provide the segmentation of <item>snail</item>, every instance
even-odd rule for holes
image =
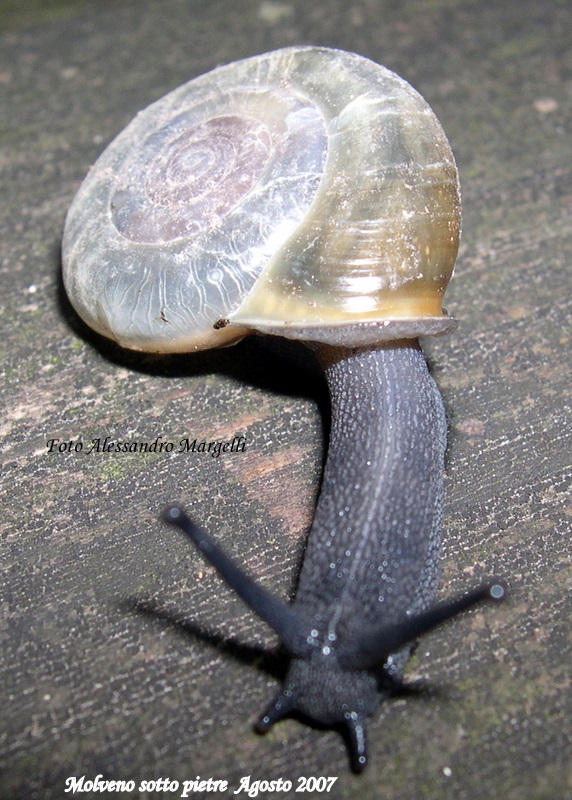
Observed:
[[[64,284],[76,311],[91,327],[125,347],[154,352],[187,352],[230,344],[254,332],[301,340],[311,347],[325,371],[331,398],[331,435],[321,489],[294,600],[286,604],[258,584],[190,520],[180,505],[168,506],[162,518],[184,531],[234,590],[277,633],[291,660],[284,687],[259,720],[258,730],[264,731],[290,712],[345,732],[354,771],[366,765],[366,720],[382,700],[401,686],[412,643],[422,634],[482,600],[503,598],[503,584],[486,583],[461,596],[434,605],[438,582],[446,423],[443,403],[417,339],[449,333],[457,323],[442,309],[442,298],[455,264],[460,228],[458,171],[447,139],[430,106],[403,78],[362,56],[327,48],[294,46],[220,67],[179,87],[141,112],[102,154],[82,184],[67,215],[63,241]]]

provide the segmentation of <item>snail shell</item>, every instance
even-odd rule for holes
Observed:
[[[372,344],[383,340],[448,332],[455,324],[442,310],[441,300],[454,266],[459,241],[460,207],[457,170],[446,136],[430,107],[408,83],[394,73],[358,55],[325,48],[301,47],[283,49],[223,66],[185,84],[142,111],[102,154],[84,181],[68,213],[63,244],[64,282],[79,316],[99,332],[133,349],[174,352],[227,344],[254,330],[344,346]]]

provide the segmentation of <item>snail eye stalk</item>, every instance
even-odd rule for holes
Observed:
[[[308,657],[312,648],[306,643],[312,626],[290,607],[261,586],[249,576],[203,531],[193,523],[180,506],[174,504],[167,507],[162,514],[162,520],[180,529],[195,545],[203,554],[207,561],[211,563],[230,587],[240,596],[242,600],[276,632],[285,646],[292,655],[300,657]]]

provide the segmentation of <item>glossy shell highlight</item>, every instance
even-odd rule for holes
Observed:
[[[252,330],[353,347],[389,339],[446,333],[455,323],[442,312],[441,299],[453,270],[459,241],[460,207],[457,170],[446,136],[430,107],[408,83],[394,73],[358,55],[330,49],[303,47],[279,50],[220,67],[180,87],[142,111],[100,156],[80,188],[67,215],[63,245],[64,283],[75,309],[90,326],[128,348],[162,352],[184,351],[228,344]]]

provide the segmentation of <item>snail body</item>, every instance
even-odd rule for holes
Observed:
[[[64,282],[75,309],[96,330],[130,348],[162,352],[188,351],[229,344],[254,331],[307,341],[325,370],[332,402],[332,428],[322,486],[294,601],[287,605],[257,584],[174,504],[162,516],[187,534],[235,591],[276,631],[292,659],[283,690],[259,720],[259,731],[294,710],[324,725],[346,727],[353,768],[358,771],[366,764],[365,721],[383,697],[399,686],[413,639],[480,600],[501,598],[499,585],[483,585],[464,596],[433,606],[438,583],[443,464],[447,427],[441,398],[416,337],[448,333],[456,323],[442,310],[442,297],[454,267],[460,230],[458,174],[447,139],[433,112],[417,92],[396,74],[355,54],[323,48],[303,47],[276,51],[219,68],[180,87],[139,114],[101,156],[82,185],[68,213],[63,244]]]

